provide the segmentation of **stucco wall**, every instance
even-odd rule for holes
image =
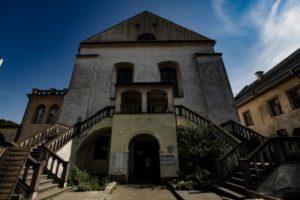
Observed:
[[[262,95],[239,107],[238,106],[238,111],[241,121],[245,126],[245,122],[243,118],[243,113],[248,110],[250,111],[254,124],[248,127],[266,136],[270,136],[275,134],[277,130],[282,129],[286,129],[290,135],[295,128],[300,128],[300,109],[293,109],[291,104],[288,98],[286,91],[300,84],[300,78],[293,78],[274,88],[270,90]],[[277,96],[282,108],[283,113],[279,115],[275,116],[271,116],[268,106],[267,101]]]
[[[69,125],[74,124],[79,117],[84,119],[109,105],[115,105],[115,101],[111,96],[111,91],[115,84],[112,81],[114,64],[121,62],[129,62],[134,64],[134,82],[160,82],[160,75],[158,63],[165,61],[173,61],[178,62],[182,76],[183,89],[184,97],[174,97],[174,105],[182,104],[188,107],[194,111],[209,116],[206,112],[213,113],[211,117],[216,117],[215,121],[220,122],[230,119],[237,119],[232,103],[233,102],[231,90],[228,81],[221,58],[215,59],[202,59],[198,58],[196,63],[194,53],[213,53],[213,49],[211,45],[191,45],[193,44],[179,45],[176,44],[168,46],[133,46],[103,47],[97,46],[94,48],[81,48],[80,54],[98,54],[99,56],[95,57],[77,58],[69,90],[64,101],[60,122]],[[213,102],[207,107],[205,102]],[[204,91],[203,85],[208,88]],[[199,72],[203,75],[201,78]],[[216,75],[217,79],[213,80]],[[210,95],[205,93],[211,93]]]
[[[160,155],[164,155],[168,154],[167,148],[170,144],[175,148],[173,153],[175,162],[173,165],[164,165],[161,163],[160,169],[160,173],[161,178],[172,177],[176,177],[179,170],[177,143],[176,130],[176,123],[174,114],[136,114],[130,115],[120,114],[116,114],[113,119],[113,123],[111,145],[111,158],[117,153],[124,153],[124,166],[120,169],[116,169],[114,165],[116,164],[111,161],[110,164],[110,174],[115,175],[128,175],[127,167],[128,165],[128,160],[129,144],[132,138],[140,134],[148,134],[156,138],[159,144],[160,148]],[[120,174],[116,174],[117,170]]]

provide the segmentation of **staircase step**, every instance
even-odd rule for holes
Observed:
[[[9,194],[2,194],[2,191],[0,195],[0,200],[7,200],[9,198]]]
[[[45,190],[49,190],[53,188],[58,188],[59,184],[55,183],[45,183],[47,184],[43,184],[39,186],[38,191],[40,192],[44,192]]]
[[[218,187],[217,190],[218,188],[217,194],[218,192],[222,194],[221,195],[226,197],[235,199],[236,200],[241,200],[245,198],[247,198],[243,195],[238,193],[226,188],[222,187]]]
[[[22,156],[22,157],[27,155],[27,151],[10,151],[5,154],[8,156]]]
[[[48,191],[43,193],[38,193],[36,200],[50,200],[55,198],[65,193],[70,191],[71,189],[70,187],[66,187],[64,188],[58,188],[55,190]]]
[[[244,186],[240,185],[227,181],[225,183],[226,188],[227,188],[236,192],[244,195],[245,193],[246,195],[246,188]]]
[[[232,182],[236,184],[243,185],[244,185],[244,179],[242,178],[240,178],[232,176],[231,178],[230,176],[230,182]]]
[[[53,179],[43,178],[41,178],[39,182],[40,186],[44,184],[51,183],[55,182],[54,181]]]

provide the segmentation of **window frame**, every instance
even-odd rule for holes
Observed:
[[[110,145],[110,136],[106,135],[105,135],[98,137],[94,145],[93,160],[107,160],[109,159]],[[106,147],[106,151],[105,149],[106,154],[104,156],[104,153],[102,154],[98,152],[105,152],[102,150],[98,150],[98,149],[101,144],[99,144],[99,141],[103,141],[103,138],[107,138],[107,144],[101,148]]]
[[[47,109],[45,105],[44,104],[40,104],[35,108],[34,112],[31,122],[33,124],[43,124],[46,113],[46,109]],[[40,121],[38,122],[34,119],[36,119],[37,112],[42,108],[44,109],[44,112],[42,116]]]
[[[254,125],[254,123],[250,110],[249,109],[247,110],[242,113],[243,119],[245,123],[245,124],[247,127],[250,126]],[[251,121],[250,123],[246,117],[246,115],[248,112],[251,120]]]
[[[289,100],[291,107],[293,110],[300,109],[300,102],[298,106],[299,107],[296,107],[294,99],[291,95],[292,92],[298,89],[300,89],[300,85],[298,85],[286,91],[287,96]]]
[[[165,66],[167,67],[160,68],[160,81],[163,83],[167,83],[172,84],[173,94],[174,97],[178,97],[180,96],[179,93],[179,89],[178,76],[176,68],[169,66]],[[170,74],[167,75],[169,76],[168,79],[169,81],[163,81],[162,71],[164,71],[165,70],[173,70],[171,71],[175,72],[175,79],[169,78],[170,76]],[[175,84],[171,81],[170,80],[176,80],[176,83]]]
[[[133,69],[128,67],[124,67],[122,68],[118,68],[117,71],[116,78],[116,82],[117,84],[128,83],[132,83],[133,81]],[[128,73],[130,71],[130,80],[128,79],[129,80],[125,79],[128,77],[126,77],[129,73]],[[122,75],[124,76],[123,79],[119,79],[119,77]],[[123,74],[120,74],[121,71]]]
[[[55,124],[57,121],[59,117],[60,110],[60,106],[56,104],[52,104],[54,105],[51,105],[48,111],[47,119],[46,123],[49,124]],[[51,112],[50,114],[50,112],[55,108],[58,108],[58,112],[55,120],[52,122],[49,121],[50,117]]]
[[[269,111],[271,117],[279,116],[279,115],[283,114],[283,112],[281,104],[279,100],[278,96],[274,96],[276,97],[273,97],[268,100],[267,99],[267,104]],[[274,101],[277,100],[279,104],[280,108],[280,113],[278,114],[274,114],[272,107],[270,104],[273,100]]]

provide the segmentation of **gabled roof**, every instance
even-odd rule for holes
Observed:
[[[149,33],[155,36],[156,40],[159,41],[200,41],[215,42],[215,41],[207,37],[172,22],[159,16],[147,11],[145,11],[128,19],[112,27],[89,38],[83,41],[82,43],[91,43],[114,42],[126,42],[137,41],[138,36],[145,33]]]
[[[257,80],[252,83],[251,84],[246,86],[236,95],[235,100],[237,106],[240,106],[252,99],[260,95],[275,86],[279,84],[283,81],[286,80],[291,77],[295,74],[300,74],[300,49],[298,49],[274,67],[264,74],[260,80]]]

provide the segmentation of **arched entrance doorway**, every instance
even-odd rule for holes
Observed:
[[[157,140],[152,136],[145,134],[141,134],[136,136],[130,141],[129,146],[129,182],[158,182],[160,178],[160,171],[159,148],[159,144]]]

